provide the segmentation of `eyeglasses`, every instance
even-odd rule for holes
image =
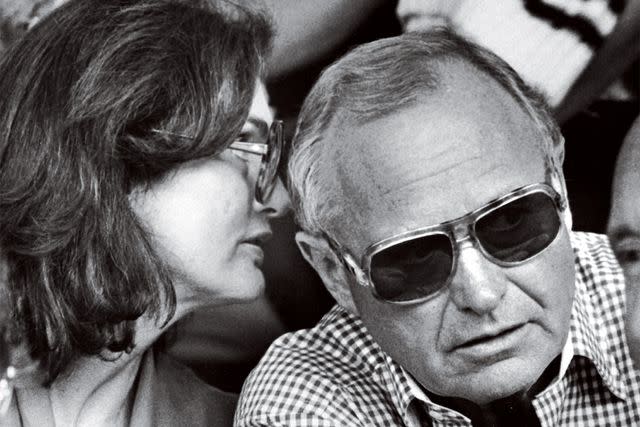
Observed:
[[[486,258],[498,265],[508,267],[519,265],[542,253],[555,239],[561,227],[561,212],[565,208],[563,199],[552,187],[544,183],[536,183],[519,188],[459,218],[436,225],[420,228],[396,235],[373,244],[366,249],[359,264],[336,242],[328,238],[329,243],[342,259],[347,267],[361,285],[369,287],[376,298],[389,303],[406,304],[422,302],[432,298],[449,285],[455,273],[460,243],[469,240],[481,251]]]
[[[229,149],[246,153],[261,155],[261,164],[256,183],[255,194],[255,198],[259,203],[263,203],[268,199],[276,184],[278,168],[281,157],[284,138],[283,137],[283,122],[280,120],[274,120],[270,128],[266,143],[262,142],[255,142],[235,141],[230,144]]]
[[[274,188],[277,181],[277,177],[278,167],[281,159],[282,149],[284,142],[283,122],[280,120],[274,120],[269,130],[268,136],[266,141],[257,142],[237,141],[232,142],[227,148],[235,151],[257,155],[261,155],[261,163],[256,182],[255,193],[256,200],[261,204],[268,200]],[[153,129],[152,132],[181,138],[194,139],[191,137],[162,130]]]

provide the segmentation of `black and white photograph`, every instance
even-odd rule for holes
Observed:
[[[0,427],[640,427],[640,0],[0,0]]]

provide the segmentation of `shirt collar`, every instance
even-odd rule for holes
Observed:
[[[601,348],[594,329],[589,327],[595,321],[589,313],[589,303],[584,281],[581,275],[576,275],[576,294],[572,308],[571,321],[568,336],[562,351],[559,371],[558,375],[547,388],[550,387],[566,375],[574,357],[584,357],[592,363],[605,384],[611,392],[621,399],[625,399],[627,394],[626,386],[617,367],[614,358]],[[411,402],[416,399],[428,405],[431,417],[447,420],[457,419],[467,421],[468,418],[451,410],[440,406],[431,401],[416,380],[401,367],[389,358],[389,362],[392,372],[395,368],[399,374],[395,377],[403,386],[394,386],[395,395],[393,397],[404,418],[409,419],[408,409]],[[399,390],[407,390],[406,394],[402,395]]]
[[[418,384],[416,380],[410,375],[403,370],[401,376],[408,384],[411,397],[434,407],[436,413],[441,414],[444,420],[445,415],[450,420],[452,416],[451,410],[440,407],[431,401],[423,390]],[[570,329],[569,334],[562,351],[559,372],[558,376],[552,381],[552,384],[556,382],[565,375],[569,367],[571,361],[574,355],[572,335]],[[460,414],[457,414],[460,418],[468,421],[468,418]],[[408,411],[408,403],[406,408],[404,406],[404,412]],[[409,403],[411,403],[411,399],[409,399]]]
[[[617,366],[617,362],[612,354],[606,350],[607,338],[600,336],[598,327],[593,326],[602,324],[601,319],[596,319],[596,309],[590,299],[585,280],[581,271],[576,271],[576,290],[571,314],[570,335],[574,357],[583,357],[591,362],[609,390],[619,398],[625,399],[627,395],[627,387]]]

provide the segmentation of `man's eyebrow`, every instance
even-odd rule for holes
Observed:
[[[614,241],[618,241],[627,238],[633,238],[640,239],[640,230],[634,229],[627,225],[620,225],[622,226],[617,226],[610,231],[609,232],[610,240]]]

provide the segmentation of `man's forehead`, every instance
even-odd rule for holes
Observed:
[[[364,122],[348,111],[340,111],[328,127],[325,137],[330,143],[325,146],[325,152],[332,161],[354,162],[346,172],[354,169],[366,172],[373,166],[380,166],[380,157],[393,162],[395,158],[388,157],[387,153],[401,153],[400,160],[404,157],[410,158],[419,152],[428,150],[430,156],[450,156],[454,159],[468,150],[478,151],[481,147],[474,147],[471,143],[475,137],[490,139],[497,134],[509,132],[513,134],[522,133],[539,140],[542,136],[534,121],[503,87],[492,78],[463,61],[452,60],[433,66],[439,70],[440,80],[436,88],[418,89],[415,100],[377,119]],[[459,139],[449,139],[445,145],[428,144],[419,138],[420,133],[440,134],[455,133]],[[488,126],[464,127],[467,118],[487,122]],[[405,139],[394,138],[394,134],[417,137]],[[523,122],[528,122],[526,128],[521,127]]]
[[[403,208],[415,202],[421,191],[427,191],[432,197],[432,208],[439,204],[448,205],[447,189],[455,184],[457,193],[471,192],[477,197],[478,189],[474,182],[486,175],[486,182],[493,182],[491,177],[512,174],[514,160],[542,171],[543,159],[540,143],[541,134],[534,122],[500,85],[484,74],[468,76],[468,66],[456,75],[444,78],[439,88],[420,96],[416,103],[385,117],[363,124],[344,118],[330,130],[329,138],[333,141],[328,151],[328,166],[334,168],[336,183],[351,221],[361,222],[363,226],[371,226],[370,216],[396,215],[405,212]],[[487,192],[509,191],[516,180],[512,183],[508,179],[488,186]],[[528,184],[528,177],[523,177],[522,185]],[[490,199],[496,195],[486,194]]]

